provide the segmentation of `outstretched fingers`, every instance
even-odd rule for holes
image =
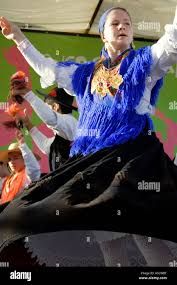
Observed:
[[[2,17],[0,17],[0,26],[2,29],[3,31],[3,29],[9,32],[11,31],[11,27],[10,23],[6,18]]]

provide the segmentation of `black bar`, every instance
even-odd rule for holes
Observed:
[[[100,284],[100,279],[110,278],[115,277],[117,281],[127,281],[156,280],[162,280],[166,281],[173,280],[177,277],[177,268],[168,267],[160,267],[156,268],[152,267],[147,268],[147,267],[111,267],[55,267],[57,268],[49,267],[43,268],[0,268],[0,274],[1,280],[6,281],[23,281],[20,283],[24,284],[24,281],[28,281],[27,285],[31,282],[40,281],[48,281],[52,284],[58,284],[59,279],[61,283],[61,278],[64,278],[64,281],[68,280],[77,281],[76,277],[84,283],[86,280],[91,279],[95,280],[95,276],[99,278],[98,281]],[[81,277],[83,273],[83,278]]]

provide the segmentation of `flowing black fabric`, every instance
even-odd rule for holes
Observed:
[[[163,146],[156,137],[154,133],[151,135],[142,134],[136,140],[111,148],[107,148],[96,153],[83,157],[71,158],[65,164],[55,171],[44,177],[40,181],[26,189],[20,196],[4,206],[0,207],[0,243],[1,249],[9,243],[20,238],[34,234],[48,232],[52,232],[64,230],[100,230],[133,233],[169,240],[177,242],[177,234],[171,221],[176,217],[177,211],[177,168],[166,154],[164,153]],[[138,188],[139,182],[143,183],[143,181],[160,183],[160,191],[148,190],[141,190]],[[117,173],[124,177],[122,182]]]

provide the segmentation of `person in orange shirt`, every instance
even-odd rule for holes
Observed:
[[[20,130],[17,130],[16,134],[18,142],[10,144],[7,151],[0,151],[0,161],[4,162],[8,162],[9,167],[12,174],[5,173],[8,175],[0,180],[0,186],[1,193],[0,200],[0,204],[3,204],[12,200],[19,194],[33,181],[39,180],[40,176],[40,166],[37,160],[39,160],[39,156],[35,154],[35,156],[32,152],[28,147],[24,140],[23,135]]]

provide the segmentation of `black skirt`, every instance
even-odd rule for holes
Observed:
[[[163,150],[163,146],[156,137],[154,133],[150,135],[141,135],[136,139],[122,145],[116,146],[112,148],[107,148],[87,156],[74,157],[70,159],[60,168],[46,176],[36,183],[25,189],[23,193],[11,202],[0,207],[0,244],[1,250],[6,245],[18,239],[28,236],[40,233],[61,231],[62,230],[96,230],[113,231],[139,234],[177,242],[177,234],[171,222],[176,217],[177,211],[177,168],[173,162]]]

